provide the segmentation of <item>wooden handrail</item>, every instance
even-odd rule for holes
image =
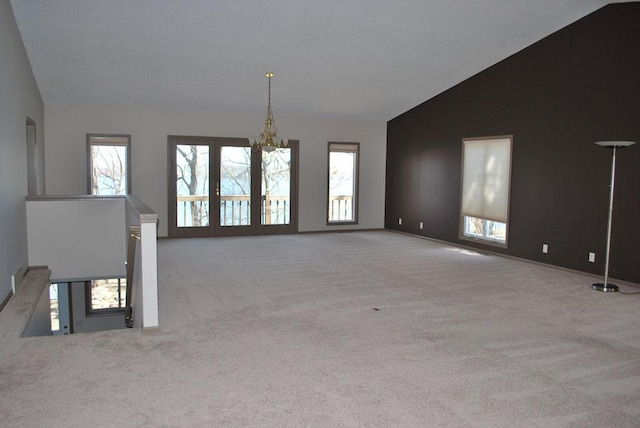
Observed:
[[[136,242],[141,240],[141,227],[133,225],[129,227],[129,234],[127,254],[127,261],[126,266],[127,270],[126,277],[126,292],[125,315],[125,326],[132,329],[133,326],[134,313],[133,312],[135,300],[135,295],[133,285],[133,281],[135,262]]]

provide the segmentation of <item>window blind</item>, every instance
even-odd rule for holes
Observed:
[[[507,223],[509,199],[511,150],[512,140],[510,136],[486,139],[463,139],[463,168],[461,214],[465,216],[475,217],[498,222]]]

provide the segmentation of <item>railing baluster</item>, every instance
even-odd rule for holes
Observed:
[[[227,219],[227,201],[225,201],[224,208],[224,212],[223,219],[224,225],[226,225]]]
[[[228,195],[220,197],[219,204],[220,226],[239,225],[248,225],[252,223],[250,195]],[[191,227],[196,226],[198,221],[204,226],[210,218],[207,206],[210,202],[207,195],[177,195],[178,211],[182,210],[184,219],[182,224],[177,225],[181,227]],[[287,224],[290,220],[290,201],[288,196],[270,197],[263,195],[261,199],[261,207],[260,220],[261,224]],[[332,211],[336,202],[332,201]]]
[[[231,225],[233,226],[236,224],[235,219],[235,215],[236,207],[235,200],[232,200],[231,203]]]
[[[352,197],[347,195],[341,195],[337,196],[329,196],[329,204],[328,213],[329,221],[343,221],[352,220]]]

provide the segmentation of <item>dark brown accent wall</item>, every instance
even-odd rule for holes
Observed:
[[[604,268],[611,159],[611,151],[594,145],[597,140],[631,140],[639,143],[634,146],[618,151],[611,251],[610,277],[640,284],[640,2],[609,5],[557,32],[388,122],[385,228],[406,232],[595,274],[603,274]],[[459,239],[462,139],[466,137],[495,136],[513,134],[512,175],[508,249],[501,249]],[[588,263],[588,254],[596,252],[596,263]],[[542,254],[542,243],[549,244],[549,253]],[[418,229],[422,220],[425,229]]]

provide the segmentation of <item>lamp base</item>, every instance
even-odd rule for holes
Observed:
[[[592,289],[595,290],[605,292],[618,292],[619,290],[618,286],[613,284],[607,283],[609,284],[599,283],[596,283],[592,284]]]

